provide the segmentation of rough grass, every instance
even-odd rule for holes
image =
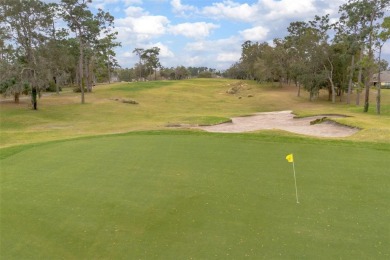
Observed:
[[[345,114],[352,117],[336,120],[341,123],[359,127],[364,130],[348,139],[360,141],[369,141],[388,142],[390,138],[390,90],[382,90],[382,116],[375,115],[374,103],[375,91],[371,92],[372,102],[368,115],[362,112],[362,108],[340,102],[333,105],[327,101],[327,93],[322,93],[319,100],[310,103],[305,93],[300,97],[296,97],[296,90],[295,86],[281,87],[277,84],[261,85],[247,81],[243,90],[234,95],[226,94],[227,90],[239,81],[224,79],[197,79],[195,80],[128,83],[119,83],[95,87],[94,92],[86,95],[87,104],[81,106],[79,94],[66,92],[59,95],[45,96],[39,100],[39,111],[33,111],[28,108],[29,100],[24,100],[18,105],[8,102],[0,102],[1,123],[0,128],[0,147],[4,147],[27,143],[61,139],[99,134],[118,133],[141,130],[160,130],[171,124],[213,124],[225,121],[232,117],[267,111],[292,110],[298,115],[303,116],[318,114]],[[115,99],[129,99],[136,100],[140,104],[134,105],[115,101]]]
[[[1,160],[0,258],[5,259],[51,259],[55,258],[78,259],[239,259],[247,257],[254,259],[297,258],[322,259],[385,259],[389,257],[389,203],[388,146],[374,145],[367,148],[364,144],[278,136],[263,134],[216,134],[176,132],[151,132],[50,143],[14,150]],[[294,152],[300,204],[296,204],[292,165],[285,160],[285,155]]]

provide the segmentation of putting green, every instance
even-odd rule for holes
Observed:
[[[238,259],[249,257],[253,259],[298,258],[320,259],[345,258],[349,259],[388,258],[390,201],[389,149],[368,148],[355,144],[320,141],[270,139],[257,135],[209,134],[175,134],[168,132],[157,134],[134,134],[49,143],[21,150],[1,160],[1,242],[0,255],[2,259],[52,258],[79,259],[192,259],[229,258]],[[300,204],[296,204],[292,165],[284,159],[288,153],[294,153]]]

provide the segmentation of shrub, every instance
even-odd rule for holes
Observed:
[[[133,100],[124,100],[126,99],[122,100],[122,103],[135,104],[139,104],[137,101]]]
[[[57,91],[55,82],[54,81],[50,81],[49,84],[49,85],[46,89],[47,92],[55,92]],[[62,91],[62,88],[59,86],[58,85],[59,91]]]
[[[81,88],[77,85],[73,85],[72,88],[73,88],[73,92],[77,93],[81,93]],[[84,85],[84,92],[87,92],[87,89]]]
[[[207,71],[203,71],[205,72],[200,72],[198,76],[198,78],[212,78],[212,73]]]

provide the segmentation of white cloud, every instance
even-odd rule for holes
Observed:
[[[166,33],[169,20],[164,16],[157,16],[146,15],[138,17],[128,17],[116,20],[116,29],[118,32],[118,39],[127,43],[131,43],[134,41],[139,42],[143,42],[163,35]]]
[[[343,0],[321,0],[321,1],[314,3],[317,5],[318,3],[318,11],[321,11],[322,8],[320,7],[323,5],[327,6],[326,11],[322,14],[328,14],[328,12],[331,16],[336,15],[338,14],[339,8],[342,5],[347,3],[347,1]]]
[[[143,4],[143,1],[141,0],[93,0],[92,4],[91,5],[96,9],[100,9],[98,8],[105,10],[107,5],[116,5],[123,4],[124,6],[139,5]],[[59,0],[58,1],[59,3]]]
[[[334,15],[337,13],[338,7],[346,1],[344,0],[259,0],[254,3],[241,3],[230,0],[222,0],[224,1],[215,2],[210,5],[206,6],[199,10],[194,7],[191,11],[199,15],[203,15],[211,19],[224,19],[242,22],[249,22],[257,24],[263,24],[267,21],[279,21],[289,19],[302,19],[313,16],[316,14],[323,15],[327,13]],[[181,3],[180,0],[175,0],[175,2]]]
[[[120,56],[127,58],[132,58],[136,56],[133,52],[125,51],[127,52],[122,53],[122,55]]]
[[[180,15],[185,15],[186,12],[193,12],[197,11],[197,8],[195,6],[187,5],[183,5],[181,2],[181,0],[172,0],[171,3],[172,8],[174,13],[176,13]]]
[[[169,47],[160,42],[156,42],[158,43],[151,43],[144,46],[144,48],[148,49],[149,48],[156,47],[160,48],[160,50],[159,57],[164,58],[173,58],[175,56],[173,52],[169,49]]]
[[[96,1],[92,2],[92,6],[97,9],[105,9],[106,5],[109,4],[115,4],[119,1],[117,0],[94,0]]]
[[[230,63],[236,62],[240,59],[241,55],[241,53],[239,52],[221,52],[223,53],[219,53],[216,60],[219,62],[232,62]]]
[[[148,15],[148,13],[144,11],[144,9],[140,7],[130,6],[129,7],[125,9],[125,13],[127,16],[134,17],[139,17],[143,16]]]
[[[167,66],[167,63],[174,64],[171,66],[176,66],[174,65],[178,62],[174,54],[169,48],[169,47],[164,44],[160,42],[154,43],[150,42],[148,43],[143,43],[145,44],[140,43],[136,45],[135,44],[133,48],[141,48],[146,49],[154,47],[159,47],[160,51],[159,55],[160,61],[164,66]],[[128,51],[121,52],[121,50],[123,51],[123,48],[117,52],[117,58],[122,67],[132,67],[136,63],[139,61],[139,57],[134,53],[132,51],[126,50]]]
[[[242,43],[240,38],[236,37],[231,37],[229,38],[210,41],[200,41],[189,43],[185,46],[186,51],[205,52],[209,52],[218,53],[222,51],[226,51],[228,52],[233,50],[240,49]]]
[[[204,7],[201,13],[211,18],[219,18],[231,19],[239,21],[244,21],[248,22],[256,20],[258,13],[259,9],[257,4],[250,5],[246,3],[242,4],[237,3],[229,0],[218,3],[214,3],[210,6]]]
[[[141,0],[121,0],[126,6],[135,5],[140,5],[144,2]],[[107,0],[102,0],[105,1]]]
[[[202,41],[198,41],[198,42],[189,43],[186,45],[186,49],[192,51],[202,51],[207,49],[207,44],[208,46],[207,42]]]
[[[244,30],[245,31],[240,31],[241,36],[245,39],[243,40],[257,41],[261,41],[265,40],[269,31],[270,30],[266,28],[261,26],[258,26],[253,28]]]
[[[97,9],[101,9],[104,10],[105,8],[105,4],[103,3],[97,3],[97,5],[96,3],[94,7]]]
[[[95,9],[102,9],[102,10],[110,12],[112,15],[112,11],[117,12],[119,12],[127,7],[129,7],[132,5],[142,5],[144,1],[140,0],[92,0],[94,1],[89,5]],[[53,1],[60,2],[60,0],[54,0]],[[52,0],[43,0],[44,1],[52,1]]]
[[[181,64],[187,67],[192,66],[203,66],[205,62],[206,60],[207,62],[207,57],[203,55],[201,56],[190,56],[186,57],[186,64]]]
[[[273,40],[269,40],[265,42],[269,45],[269,46],[274,48],[275,46],[276,48],[276,45],[274,41]]]
[[[262,3],[267,11],[265,17],[268,20],[278,20],[282,19],[291,18],[300,19],[301,17],[305,17],[309,14],[316,14],[316,8],[314,4],[315,0],[283,0],[279,1],[273,0],[263,0]]]
[[[234,36],[228,38],[216,40],[203,41],[199,41],[187,44],[184,49],[185,49],[186,55],[184,58],[187,64],[187,60],[190,62],[191,66],[203,66],[210,67],[218,69],[225,69],[233,63],[238,61],[240,57],[241,53],[241,47],[242,41],[241,37]]]
[[[201,22],[197,22],[195,23],[184,23],[172,26],[168,30],[175,35],[181,35],[185,36],[189,38],[193,38],[198,39],[203,38],[209,36],[212,30],[217,28],[220,26],[212,23]]]
[[[147,34],[153,34],[160,35],[165,33],[166,27],[165,27],[169,22],[169,20],[164,16],[142,16],[136,19],[128,18],[133,21],[132,22],[133,24],[134,32],[138,33]]]

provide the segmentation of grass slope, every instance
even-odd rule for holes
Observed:
[[[134,131],[157,130],[166,129],[166,125],[191,124],[211,124],[223,122],[234,116],[246,115],[258,112],[288,110],[292,110],[299,115],[304,116],[316,114],[345,114],[352,117],[337,120],[342,123],[359,127],[364,130],[347,139],[361,141],[390,142],[390,91],[382,90],[382,115],[378,116],[374,113],[375,92],[370,93],[372,98],[369,114],[362,113],[362,107],[338,102],[333,105],[327,101],[327,93],[321,93],[321,98],[314,102],[309,102],[305,92],[301,97],[296,97],[296,88],[292,86],[282,88],[270,85],[260,85],[250,81],[245,82],[246,87],[233,96],[225,92],[239,81],[224,79],[196,79],[192,80],[127,83],[119,83],[96,87],[93,93],[86,94],[87,104],[81,106],[79,94],[71,93],[64,93],[59,96],[53,95],[39,99],[39,112],[28,109],[29,100],[25,100],[19,105],[7,102],[0,102],[0,147],[5,147],[23,144],[93,135]],[[115,100],[132,99],[138,101],[139,105],[126,104]]]
[[[161,259],[260,258],[266,259],[289,258],[329,259],[333,258],[370,259],[389,258],[389,200],[388,149],[378,149],[344,143],[322,141],[320,145],[303,140],[292,142],[282,137],[271,141],[261,135],[197,134],[176,134],[169,132],[157,134],[135,134],[50,143],[21,151],[1,160],[1,225],[0,258],[5,259],[47,258],[94,259],[106,258],[119,259],[157,258]],[[284,158],[291,151],[295,156],[300,204],[296,204],[292,167]]]

